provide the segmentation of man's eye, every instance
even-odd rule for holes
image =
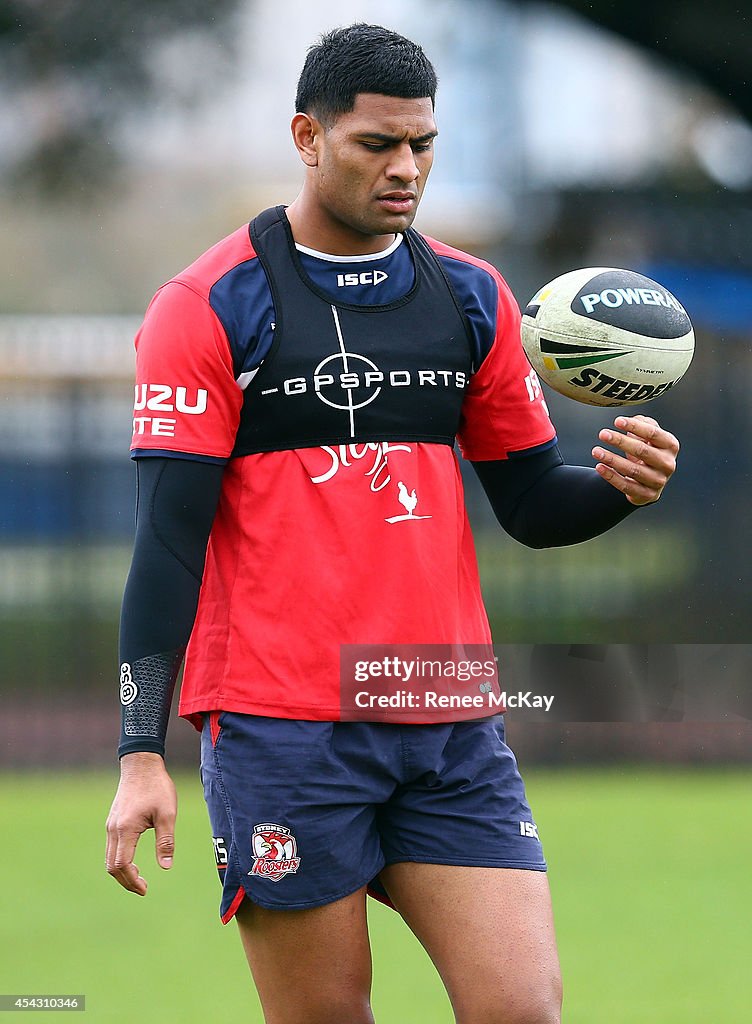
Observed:
[[[372,151],[382,151],[386,149],[386,144],[382,144],[372,143],[363,142],[362,145],[366,148]]]
[[[412,149],[416,152],[426,152],[432,149],[432,142],[427,142],[429,143],[414,145]]]

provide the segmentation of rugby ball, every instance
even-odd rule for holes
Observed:
[[[662,285],[634,271],[611,268],[584,268],[561,275],[539,290],[523,311],[521,331],[522,343],[530,363],[541,378],[558,393],[584,403],[599,406],[633,406],[655,399],[676,385],[689,367],[694,351],[694,332],[688,315],[678,300]]]

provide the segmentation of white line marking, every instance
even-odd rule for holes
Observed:
[[[343,360],[343,367],[345,372],[348,372],[347,352],[345,346],[337,310],[335,306],[331,305],[331,309],[333,314],[337,335]],[[350,426],[350,433],[352,438],[355,437],[354,414],[353,405],[352,390],[347,388]]]

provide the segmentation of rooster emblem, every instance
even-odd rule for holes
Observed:
[[[398,500],[406,509],[409,517],[411,516],[417,504],[417,496],[414,487],[411,493],[408,493],[406,486],[402,481],[398,481]]]
[[[260,876],[274,882],[279,881],[290,873],[296,873],[300,865],[296,841],[289,829],[277,824],[263,823],[255,826],[251,839],[251,851],[253,858],[253,864],[249,875]]]
[[[398,481],[398,500],[405,509],[407,513],[385,519],[389,524],[411,520],[418,520],[430,518],[432,516],[425,516],[415,515],[414,511],[418,503],[418,499],[415,488],[409,491],[403,481]]]

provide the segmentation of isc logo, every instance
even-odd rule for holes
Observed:
[[[382,282],[388,278],[388,274],[383,271],[375,270],[377,271],[365,271],[358,273],[342,273],[337,275],[337,280],[338,286],[376,285]]]
[[[534,822],[524,821],[520,821],[519,824],[520,835],[529,838],[539,839],[537,826]]]

